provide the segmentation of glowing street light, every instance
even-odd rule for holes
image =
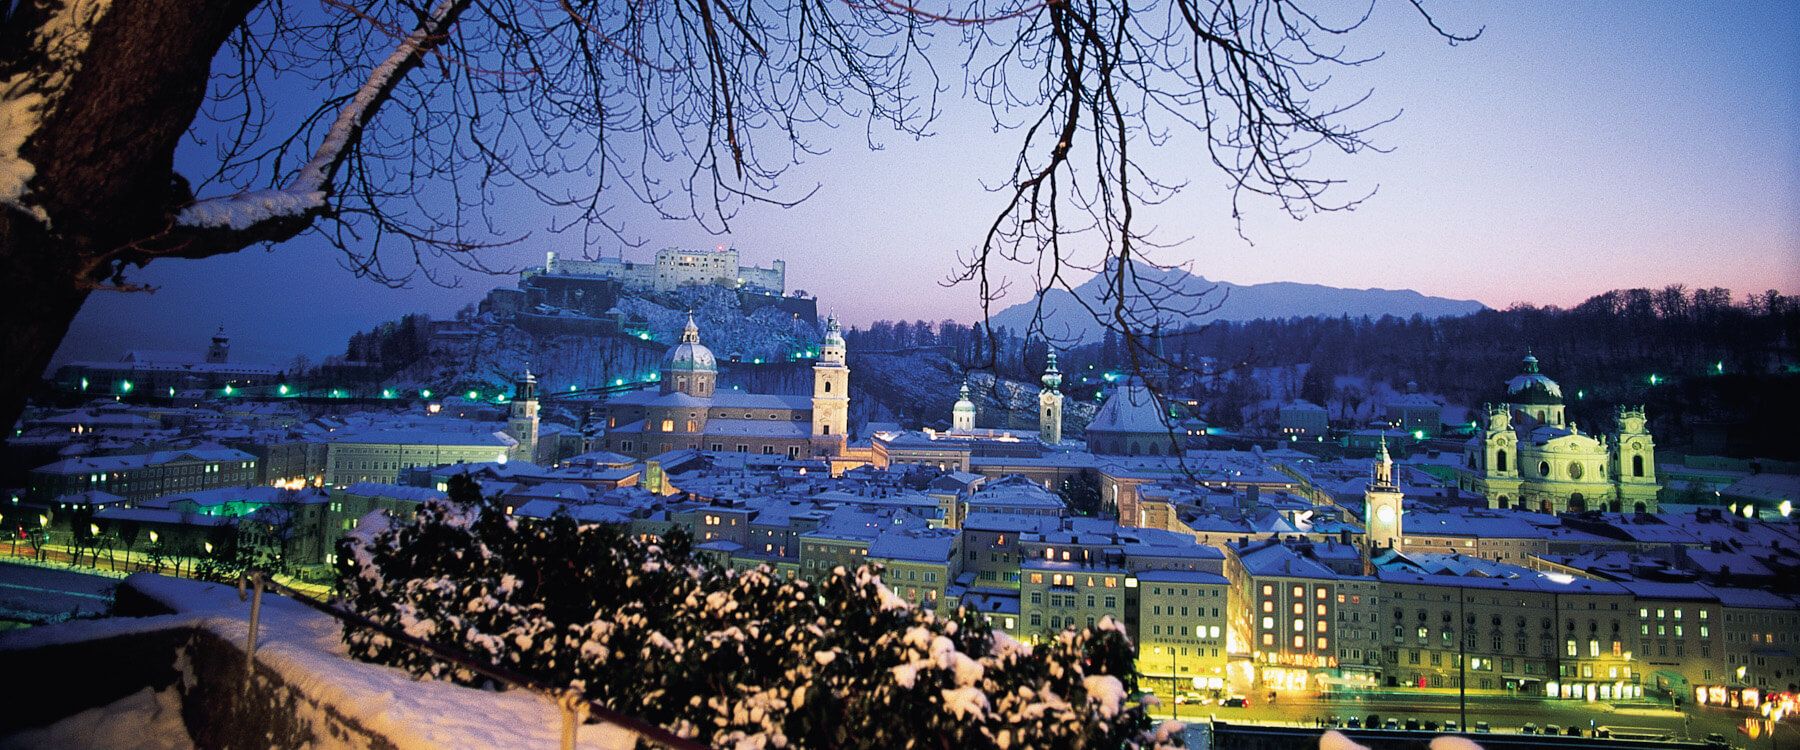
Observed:
[[[158,543],[159,539],[159,535],[157,531],[153,530],[149,532],[149,539],[152,544]]]
[[[290,387],[286,384],[280,384],[278,387],[278,391],[279,395],[286,396],[290,394]]]
[[[129,393],[134,389],[134,384],[129,380],[124,380],[120,382],[120,391],[123,393]]]
[[[393,398],[395,395],[395,391],[390,388],[382,390],[382,398]]]
[[[422,389],[420,392],[420,397],[428,399],[432,397],[432,391],[429,389]]]
[[[471,390],[467,392],[467,399],[472,400],[479,400],[479,392],[475,390]]]

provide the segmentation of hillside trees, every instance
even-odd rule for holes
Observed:
[[[995,221],[954,278],[975,285],[986,305],[1004,291],[1001,264],[1022,262],[1039,288],[1064,285],[1075,263],[1069,236],[1083,233],[1113,260],[1142,260],[1150,241],[1133,208],[1168,199],[1191,174],[1149,168],[1147,157],[1177,127],[1204,144],[1235,199],[1262,195],[1293,214],[1350,206],[1310,164],[1314,148],[1355,152],[1368,146],[1366,125],[1350,123],[1346,97],[1319,97],[1332,69],[1359,64],[1340,44],[1367,16],[1338,19],[1302,0],[1257,0],[1220,6],[1180,0],[1133,6],[1119,0],[972,0],[941,5],[813,0],[333,0],[320,4],[248,0],[25,0],[7,4],[0,34],[0,348],[0,422],[11,423],[87,295],[104,288],[133,289],[131,270],[165,258],[202,258],[309,236],[339,249],[346,269],[393,284],[444,276],[443,260],[485,271],[478,249],[513,239],[496,229],[520,200],[537,200],[553,211],[555,229],[615,233],[608,209],[630,200],[722,232],[746,201],[788,202],[805,196],[780,184],[787,166],[818,151],[811,134],[849,118],[911,136],[927,135],[941,92],[961,83],[1019,138],[1018,159],[999,185]],[[926,52],[935,40],[964,65],[965,81],[942,81],[938,71],[956,69]],[[1123,332],[1148,328],[1121,308],[1092,311]],[[1116,292],[1142,286],[1132,263],[1114,263]],[[1426,26],[1452,40],[1463,38],[1441,29],[1415,0]]]

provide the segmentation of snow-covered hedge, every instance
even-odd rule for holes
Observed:
[[[481,503],[427,504],[416,518],[345,541],[339,572],[350,600],[360,613],[431,642],[447,644],[554,682],[577,686],[593,699],[720,747],[909,748],[1099,748],[1169,746],[1179,742],[1176,725],[1155,726],[1129,697],[1136,688],[1132,643],[1112,621],[1031,647],[982,626],[972,613],[946,618],[905,604],[881,583],[875,568],[837,569],[816,584],[779,576],[769,569],[734,571],[698,564],[680,534],[647,542],[609,526],[579,525],[566,517],[525,524]],[[363,628],[345,632],[353,656],[475,686],[484,681],[464,669],[431,659]],[[452,498],[477,494],[466,484],[453,488]]]

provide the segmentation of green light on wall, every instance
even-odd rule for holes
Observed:
[[[1715,373],[1722,374],[1724,371],[1724,365],[1722,361],[1718,361],[1715,365],[1714,369]]]
[[[86,377],[82,377],[80,380],[80,389],[84,391],[88,390],[90,383],[89,379]]]
[[[760,358],[754,358],[753,362],[758,365],[763,364],[763,359],[759,357]]]
[[[432,397],[432,391],[429,389],[422,389],[420,392],[420,397],[428,399]]]
[[[175,388],[171,386],[168,389],[168,393],[169,397],[173,398],[176,394]]]
[[[222,390],[223,395],[228,396],[234,395],[235,391],[234,387],[230,384],[226,384]]]
[[[469,390],[466,395],[468,400],[479,400],[479,394],[477,390]]]
[[[122,380],[119,387],[122,393],[130,393],[134,388],[134,384],[129,380]]]
[[[1415,440],[1423,440],[1425,437],[1423,430],[1415,430],[1412,434]]]
[[[641,340],[649,340],[651,335],[647,332],[638,332],[637,337]]]
[[[1658,385],[1662,380],[1659,375],[1655,374],[1651,374],[1648,378],[1649,384],[1653,386]]]
[[[569,392],[575,392],[579,389],[577,385],[571,384],[568,389]]]
[[[345,392],[340,389],[332,389],[330,392],[330,396],[333,398],[341,398],[345,396]]]
[[[621,378],[616,378],[613,382],[613,386],[621,386],[624,384],[624,380]]]
[[[290,387],[286,384],[282,384],[278,386],[278,391],[279,395],[286,396],[290,394]]]
[[[390,388],[391,389],[384,389],[382,392],[382,398],[393,398],[395,394],[394,390]]]

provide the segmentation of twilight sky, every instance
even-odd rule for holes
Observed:
[[[1284,280],[1352,287],[1406,288],[1503,307],[1516,302],[1569,305],[1607,289],[1675,283],[1800,293],[1800,4],[1784,0],[1719,4],[1637,0],[1603,3],[1432,2],[1442,22],[1457,31],[1486,26],[1479,41],[1450,48],[1399,3],[1382,3],[1351,49],[1386,52],[1385,58],[1335,78],[1344,95],[1373,87],[1363,118],[1404,112],[1373,137],[1394,152],[1322,159],[1322,172],[1352,180],[1350,191],[1380,188],[1359,210],[1292,221],[1269,204],[1252,202],[1240,238],[1230,220],[1222,176],[1179,141],[1153,156],[1164,178],[1186,178],[1190,186],[1176,199],[1147,211],[1162,241],[1187,240],[1155,257],[1162,262],[1191,261],[1195,273],[1240,284]],[[1015,132],[992,132],[985,108],[951,100],[927,140],[888,136],[881,151],[864,148],[864,129],[855,123],[815,139],[834,151],[790,170],[783,187],[797,195],[816,184],[819,192],[797,208],[745,207],[725,237],[623,205],[628,230],[647,242],[625,255],[646,260],[657,247],[732,245],[751,263],[787,260],[789,288],[806,289],[854,325],[882,318],[973,319],[979,312],[974,288],[940,286],[961,252],[975,245],[1001,202],[981,185],[998,182],[1017,146]],[[233,334],[236,358],[274,363],[338,352],[350,333],[415,310],[443,317],[513,279],[462,273],[460,288],[391,289],[341,270],[331,249],[305,238],[274,248],[200,261],[159,261],[134,277],[158,288],[154,293],[96,292],[76,322],[57,359],[115,357],[128,347],[198,350],[220,322]],[[541,264],[545,249],[571,256],[619,253],[617,242],[582,248],[577,236],[547,234],[550,215],[537,205],[520,205],[516,229],[532,237],[489,258],[494,266]]]

